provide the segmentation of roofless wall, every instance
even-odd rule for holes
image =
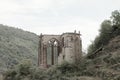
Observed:
[[[76,30],[75,32],[71,33],[73,32],[69,33],[64,33],[60,35],[42,35],[42,33],[39,37],[40,40],[39,41],[38,57],[38,64],[41,68],[42,67],[46,68],[56,64],[60,64],[65,61],[70,62],[68,63],[73,63],[77,61],[80,57],[82,54],[82,45],[80,35],[80,33],[76,33]]]

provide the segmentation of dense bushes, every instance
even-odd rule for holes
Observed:
[[[87,64],[86,63],[85,65],[83,61],[85,61],[85,63],[87,62],[85,59],[80,61],[82,63],[81,65],[71,64],[70,64],[66,62],[60,65],[57,65],[52,67],[48,69],[41,69],[37,67],[32,66],[30,62],[31,61],[25,61],[22,63],[16,66],[15,68],[4,73],[4,80],[70,80],[70,78],[78,76],[81,76],[85,74],[82,74],[86,68]]]
[[[120,11],[116,10],[117,11],[112,12],[112,15],[110,20],[106,20],[102,22],[101,26],[101,30],[100,28],[99,33],[100,31],[99,36],[97,36],[90,46],[88,48],[88,55],[92,54],[93,53],[102,46],[106,45],[106,43],[107,45],[109,41],[113,38],[119,35],[120,35]]]
[[[45,76],[45,72],[41,69],[34,67],[32,64],[29,60],[26,60],[20,64],[14,67],[16,68],[12,69],[11,69],[4,73],[4,80],[44,80]]]

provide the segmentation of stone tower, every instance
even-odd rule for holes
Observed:
[[[76,31],[73,33],[64,33],[61,35],[42,35],[42,34],[38,37],[40,38],[39,42],[38,55],[38,64],[41,68],[42,67],[46,68],[56,64],[60,64],[65,61],[70,62],[68,63],[73,63],[79,60],[82,55],[82,45],[80,35],[80,33],[76,33]]]

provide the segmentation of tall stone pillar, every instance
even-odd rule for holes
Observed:
[[[47,47],[48,46],[44,45],[43,50],[43,65],[46,69],[47,65]]]
[[[40,38],[38,48],[38,66],[40,66],[42,62],[42,33],[39,38]]]

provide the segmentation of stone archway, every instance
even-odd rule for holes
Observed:
[[[60,47],[59,42],[57,39],[53,38],[49,40],[47,44],[47,63],[48,65],[52,65],[57,64],[58,60],[59,50],[59,45]]]

